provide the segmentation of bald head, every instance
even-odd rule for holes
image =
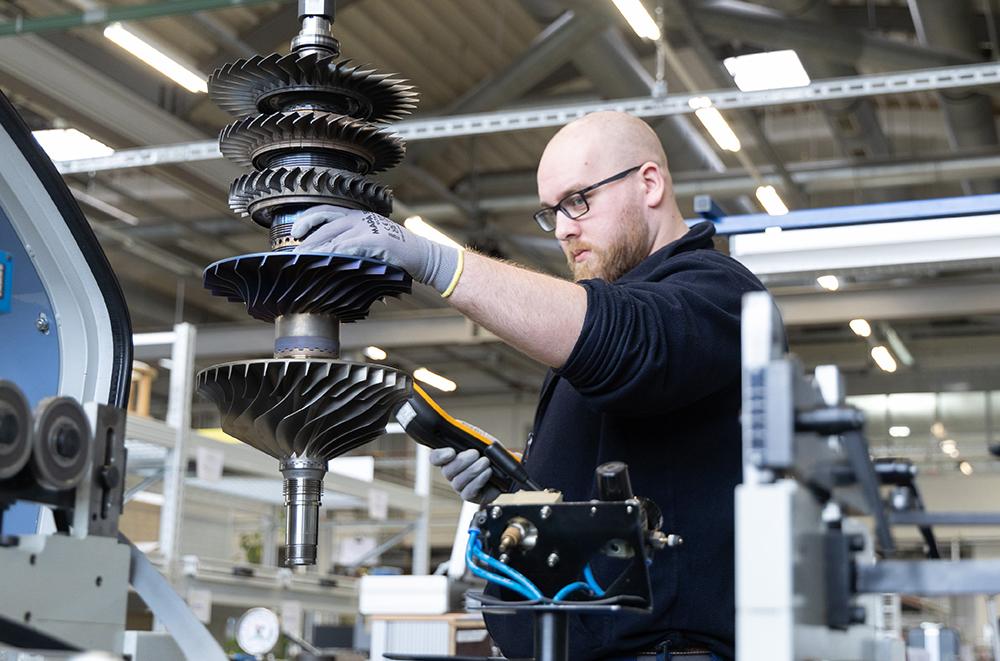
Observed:
[[[555,231],[575,278],[598,277],[614,280],[660,247],[682,235],[687,229],[676,203],[666,157],[658,136],[646,122],[625,113],[609,111],[589,114],[564,126],[548,143],[540,160],[537,175],[539,199],[543,207],[559,207],[554,215]],[[583,191],[584,201],[574,204],[568,196]]]
[[[645,121],[623,112],[606,111],[589,114],[568,124],[558,131],[548,144],[541,158],[539,171],[548,166],[560,166],[567,161],[576,161],[582,168],[593,171],[599,166],[611,173],[646,162],[655,162],[665,173],[667,169],[667,159],[658,136]]]

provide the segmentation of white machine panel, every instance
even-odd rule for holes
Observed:
[[[359,610],[362,615],[433,615],[447,613],[449,606],[449,591],[448,578],[444,576],[362,576],[359,589]]]

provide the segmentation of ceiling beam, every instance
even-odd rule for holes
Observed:
[[[580,48],[585,48],[592,36],[604,27],[605,23],[600,17],[584,11],[565,11],[542,29],[529,46],[527,50],[510,63],[500,72],[471,89],[450,106],[444,114],[456,114],[494,110],[520,98],[573,58]]]
[[[988,154],[979,156],[943,156],[926,160],[904,161],[866,165],[846,165],[842,162],[824,162],[789,164],[788,168],[792,178],[807,194],[842,191],[847,192],[871,188],[903,188],[951,183],[968,178],[990,178],[1000,171],[1000,154]],[[750,190],[755,184],[755,179],[745,172],[735,170],[724,173],[681,173],[674,178],[674,192],[679,197],[690,197],[701,194],[722,198]],[[477,203],[486,212],[494,214],[520,214],[537,208],[538,202],[536,195],[484,196]],[[427,217],[447,219],[452,211],[443,205],[414,202],[411,206],[414,212]],[[770,168],[763,167],[761,173],[765,184],[780,185],[781,181]]]
[[[707,37],[691,16],[686,0],[671,0],[669,5],[673,10],[675,19],[688,36],[688,44],[710,77],[712,89],[720,89],[735,88],[734,80],[725,69],[721,59],[709,48]],[[790,177],[784,162],[768,139],[754,109],[740,109],[733,112],[752,137],[758,150],[764,159],[781,179],[786,202],[795,207],[808,206],[801,190]],[[740,161],[749,169],[753,169],[749,158],[744,156]],[[695,88],[688,92],[696,92]],[[681,76],[685,79],[691,76]]]
[[[140,21],[165,16],[229,8],[237,6],[250,6],[268,3],[276,0],[169,0],[171,1],[127,6],[111,7],[99,10],[23,19],[0,24],[0,37],[54,31],[62,31],[85,26],[101,26],[118,21]]]
[[[892,154],[890,143],[879,122],[874,103],[868,99],[843,99],[820,104],[820,108],[842,156],[849,158],[887,158]],[[821,79],[857,76],[859,72],[856,66],[830,60],[811,51],[798,53],[811,79]],[[827,0],[819,0],[804,6],[797,0],[780,0],[778,7],[806,19],[834,26],[839,24],[838,14]],[[892,198],[888,192],[872,191],[865,196],[869,202],[888,201]]]
[[[65,108],[127,141],[141,145],[186,142],[206,139],[206,135],[186,122],[130,90],[104,73],[38,37],[29,35],[15,39],[0,39],[0,72],[37,91],[39,95],[51,99]],[[228,183],[243,171],[225,160],[183,163],[181,169],[219,192],[218,201],[225,199],[222,193]]]
[[[744,92],[736,90],[723,90],[650,96],[653,80],[633,55],[627,63],[606,79],[616,85],[630,76],[635,80],[646,80],[647,90],[639,96],[586,103],[571,103],[553,106],[509,109],[455,116],[441,116],[404,120],[391,125],[393,131],[409,142],[420,142],[465,136],[491,134],[561,126],[588,113],[603,110],[621,110],[645,118],[673,118],[694,113],[689,101],[706,96],[719,110],[726,110],[826,102],[831,100],[963,88],[973,85],[987,89],[1000,83],[1000,64],[986,63],[899,73],[865,75],[849,78],[814,81],[802,87]],[[58,162],[56,167],[63,173],[88,172],[173,163],[189,163],[222,159],[214,140],[198,140],[136,149],[125,149],[109,156]],[[718,170],[725,167],[705,141],[706,150],[689,162],[707,164],[701,169]],[[613,36],[606,32],[600,36],[610,44],[623,42],[621,35]],[[689,122],[689,127],[705,142]]]
[[[995,364],[1000,357],[1000,335],[910,338],[906,343],[916,359],[919,368],[913,371],[932,372],[936,370],[951,372],[958,370],[982,370],[986,364]],[[845,370],[856,370],[877,369],[869,355],[869,344],[861,337],[849,341],[801,344],[793,345],[790,350],[800,358],[805,365],[835,364]],[[906,372],[901,367],[898,373]]]
[[[981,60],[973,26],[975,21],[971,0],[950,0],[944,3],[937,0],[908,0],[918,37],[921,42],[929,46],[945,49],[960,53],[973,60]],[[991,98],[970,89],[958,89],[938,94],[946,120],[949,141],[954,149],[994,146],[998,144],[998,136]],[[976,181],[965,181],[962,186],[966,194],[985,194],[997,192],[1000,179],[981,179]]]
[[[877,369],[853,370],[847,372],[845,380],[847,395],[896,393],[995,390],[1000,382],[1000,368],[987,367],[967,368],[936,369],[932,370],[920,369],[887,373]]]
[[[1000,314],[1000,283],[980,283],[951,285],[931,284],[908,287],[889,287],[871,290],[845,290],[804,294],[776,295],[776,300],[786,325],[791,326],[843,323],[856,318],[885,321],[905,319],[923,319]],[[920,350],[914,349],[913,354],[919,354]]]
[[[963,64],[975,61],[964,54],[914,45],[841,26],[789,16],[782,12],[749,2],[738,0],[702,0],[691,7],[699,23],[709,32],[718,36],[759,45],[768,49],[787,48],[814,54],[827,60],[855,66],[863,70],[886,71],[916,69]]]

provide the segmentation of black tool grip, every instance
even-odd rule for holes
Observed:
[[[489,459],[493,472],[489,484],[504,492],[511,492],[517,487],[535,490],[540,490],[532,481],[518,459],[496,440],[487,436],[481,431],[448,415],[418,386],[414,386],[414,394],[396,411],[395,416],[409,436],[421,444],[434,449],[448,447],[460,452],[472,448]]]

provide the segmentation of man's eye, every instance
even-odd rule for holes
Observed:
[[[582,211],[586,209],[587,205],[585,197],[581,194],[574,194],[567,197],[563,205],[571,210],[578,211]]]

